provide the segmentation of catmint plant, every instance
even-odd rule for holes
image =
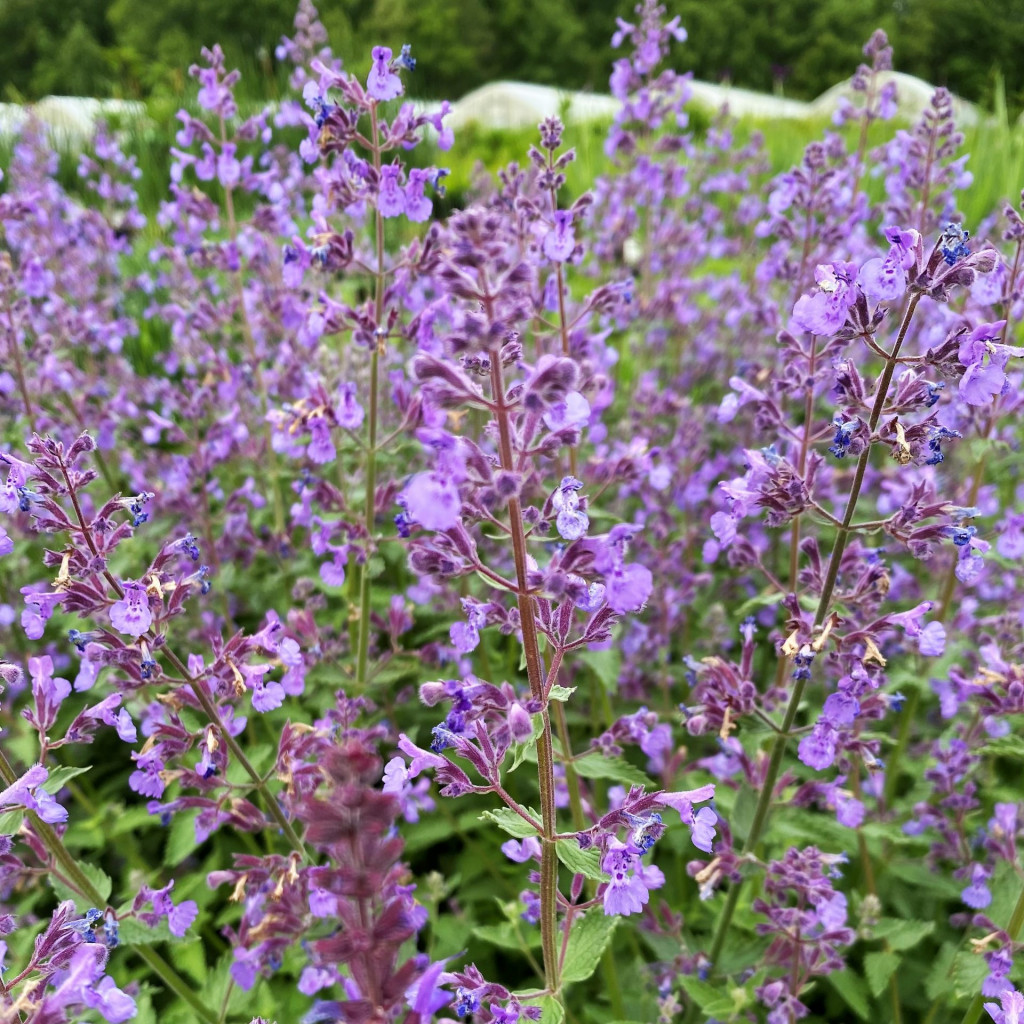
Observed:
[[[30,120],[3,168],[0,232],[0,1022],[30,1024],[102,1020],[371,1022],[754,1021],[866,1018],[1014,1022],[1022,1012],[1019,956],[1024,928],[1019,787],[1024,529],[1018,473],[1024,220],[1013,204],[969,224],[959,210],[971,178],[951,95],[940,88],[920,118],[903,123],[888,38],[876,31],[832,123],[789,170],[770,172],[767,141],[728,115],[695,109],[689,76],[672,66],[687,29],[652,0],[614,25],[611,94],[621,103],[602,148],[581,168],[576,125],[547,117],[514,161],[445,198],[446,167],[475,156],[450,130],[451,104],[417,105],[415,47],[377,39],[367,54],[336,56],[314,6],[305,0],[276,51],[292,90],[279,104],[242,115],[238,76],[213,41],[188,72],[197,103],[178,114],[166,184],[141,179],[130,138],[105,125],[78,159],[78,186],[60,185],[57,151]]]

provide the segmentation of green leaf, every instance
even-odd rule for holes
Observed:
[[[144,945],[159,942],[177,942],[184,941],[172,935],[169,929],[166,919],[162,919],[156,927],[150,927],[137,919],[129,917],[120,922],[119,930],[120,944],[127,946]]]
[[[1024,736],[1011,733],[1004,736],[991,739],[979,748],[980,753],[988,756],[1009,758],[1020,761],[1024,761]]]
[[[932,871],[920,862],[892,862],[887,867],[887,872],[917,888],[944,898],[959,898],[962,886],[948,876]]]
[[[538,835],[538,831],[510,808],[501,808],[494,810],[484,811],[480,816],[482,820],[492,821],[508,834],[519,839]],[[531,808],[526,808],[527,813],[539,821],[539,814]]]
[[[946,942],[941,948],[933,963],[924,983],[925,993],[932,1002],[938,1001],[943,997],[951,994],[954,987],[954,980],[952,970],[954,961],[957,951],[957,946],[951,942]]]
[[[678,975],[677,978],[692,1002],[696,1004],[703,1014],[710,1017],[729,1017],[735,1012],[735,1003],[718,987],[703,981],[692,975]]]
[[[12,836],[18,833],[24,818],[25,810],[11,810],[0,814],[0,835]]]
[[[535,1005],[540,1006],[542,1011],[540,1020],[540,1024],[562,1024],[565,1018],[565,1011],[560,1001],[555,997],[551,995],[547,995],[538,1000],[531,1000],[530,1005]]]
[[[887,940],[890,947],[895,951],[900,951],[908,949],[916,945],[925,937],[933,932],[935,927],[934,922],[915,921],[895,919],[882,919],[873,930],[872,937]]]
[[[50,795],[55,795],[69,780],[90,770],[91,766],[78,767],[63,766],[50,770],[47,780],[42,784],[41,788]]]
[[[577,687],[566,687],[559,684],[554,684],[551,688],[548,695],[549,699],[562,702],[566,702],[575,691]]]
[[[533,734],[525,742],[513,744],[514,755],[511,766],[506,770],[510,773],[516,771],[521,764],[525,762],[536,763],[536,747],[539,736],[542,730],[539,713],[535,718]]]
[[[733,832],[740,840],[745,840],[749,833],[758,801],[758,793],[752,786],[743,786],[739,792],[729,820]]]
[[[987,963],[982,955],[966,951],[961,951],[955,956],[952,969],[952,973],[954,993],[957,998],[972,998],[980,991],[981,986],[989,971]]]
[[[901,959],[897,954],[889,952],[872,952],[865,955],[865,972],[869,988],[874,996],[878,997],[886,988]]]
[[[735,610],[735,621],[740,622],[761,609],[771,607],[780,603],[785,595],[776,591],[760,594],[749,599]]]
[[[581,651],[573,655],[574,661],[579,661],[590,667],[608,692],[613,692],[617,689],[621,666],[621,653],[617,648],[611,647],[604,650],[596,651]]]
[[[618,915],[607,915],[599,908],[594,908],[574,923],[570,931],[568,946],[561,978],[566,983],[584,981],[593,974],[607,945],[620,919]]]
[[[476,937],[499,947],[509,949],[521,951],[529,947],[540,945],[540,935],[538,929],[530,929],[528,933],[524,934],[524,930],[509,922],[504,922],[496,925],[482,925],[474,928],[472,934]]]
[[[163,865],[171,867],[177,866],[196,849],[195,822],[199,810],[186,810],[175,813],[168,828],[167,840],[164,848]]]
[[[848,1006],[862,1019],[868,1020],[871,1012],[866,987],[863,979],[855,973],[849,970],[827,975],[827,981],[835,990]]]
[[[586,878],[596,881],[607,881],[608,877],[600,868],[601,852],[596,848],[584,850],[573,840],[565,840],[556,843],[556,851],[559,861],[572,872],[583,874]]]
[[[490,589],[495,590],[506,591],[510,593],[514,593],[514,590],[499,583],[479,570],[477,570],[476,574],[486,585]]]
[[[604,779],[623,783],[629,785],[652,785],[652,780],[642,771],[620,757],[607,757],[597,751],[582,756],[572,762],[575,770],[580,777],[592,779]]]
[[[76,862],[79,868],[99,893],[99,910],[105,906],[112,890],[112,881],[100,868],[92,864],[83,862]],[[77,909],[82,912],[97,905],[91,897],[78,894],[54,875],[50,873],[48,880],[59,900],[72,900],[75,904]]]

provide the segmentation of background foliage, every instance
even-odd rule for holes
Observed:
[[[1024,105],[1024,66],[1017,57],[1024,46],[1024,0],[747,0],[669,0],[669,12],[680,15],[691,39],[679,51],[680,62],[704,80],[728,79],[738,85],[810,99],[845,77],[860,59],[860,46],[876,26],[886,29],[897,53],[897,68],[948,88],[967,99],[991,106],[1003,84],[1013,113]],[[289,0],[173,0],[157,4],[144,0],[7,0],[0,8],[0,78],[5,99],[32,99],[48,94],[142,97],[183,91],[183,73],[202,47],[220,39],[230,63],[244,69],[244,89],[261,98],[280,94],[284,79],[273,52],[281,36],[289,30],[295,5]],[[414,88],[423,97],[457,97],[490,80],[506,78],[605,91],[612,57],[606,42],[616,16],[631,16],[634,0],[332,0],[320,10],[336,53],[362,54],[379,38],[406,37],[420,61]]]

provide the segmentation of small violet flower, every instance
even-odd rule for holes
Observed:
[[[368,76],[366,88],[370,97],[379,101],[388,101],[396,98],[404,92],[400,77],[391,69],[392,51],[389,47],[377,46],[372,49],[371,53],[373,64]]]
[[[139,582],[125,581],[123,585],[124,596],[110,608],[110,622],[118,632],[137,638],[148,631],[152,623],[152,615],[145,586]]]

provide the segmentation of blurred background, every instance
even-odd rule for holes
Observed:
[[[874,28],[885,28],[895,49],[895,67],[991,109],[1002,106],[1015,119],[1024,108],[1024,0],[667,0],[669,15],[679,14],[691,37],[677,52],[678,66],[693,69],[697,78],[808,100],[850,75],[861,59],[861,48]],[[21,104],[49,94],[152,100],[181,96],[186,90],[186,70],[204,45],[221,42],[230,63],[243,71],[242,97],[254,100],[274,99],[284,91],[287,74],[273,55],[281,36],[290,33],[297,3],[289,0],[0,0],[0,100]],[[605,92],[613,54],[608,44],[617,16],[630,17],[636,0],[323,0],[317,5],[335,51],[353,72],[362,73],[368,65],[371,45],[411,43],[418,65],[409,93],[424,98],[457,98],[490,80],[509,79]]]

